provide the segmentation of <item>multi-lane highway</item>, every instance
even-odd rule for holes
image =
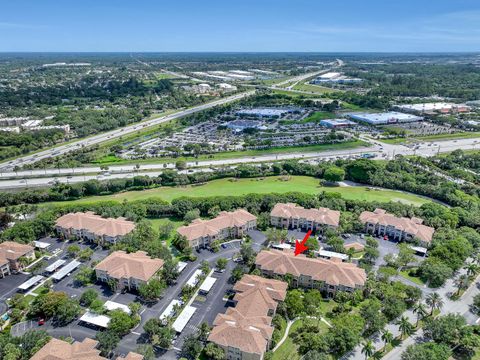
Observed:
[[[189,173],[197,171],[212,171],[210,167],[234,166],[239,164],[254,163],[265,163],[277,161],[296,159],[313,160],[332,160],[338,158],[346,158],[357,157],[367,153],[374,154],[376,159],[391,159],[397,155],[406,155],[433,156],[439,153],[448,152],[458,149],[469,150],[480,149],[480,139],[466,139],[439,141],[432,143],[426,142],[414,147],[382,143],[362,136],[362,140],[370,142],[371,147],[362,147],[348,150],[336,150],[317,152],[270,154],[252,157],[243,157],[220,160],[207,160],[187,163],[187,169],[182,172]],[[174,163],[153,163],[151,164],[141,164],[140,169],[133,165],[121,165],[111,166],[107,173],[98,167],[90,167],[62,169],[31,170],[15,172],[0,172],[0,189],[9,189],[30,187],[47,186],[57,181],[63,183],[77,183],[93,179],[104,180],[116,178],[129,178],[137,175],[158,176],[163,170],[176,168]]]
[[[45,158],[56,157],[81,148],[97,144],[117,138],[125,135],[130,134],[148,127],[157,125],[179,118],[207,109],[220,105],[226,104],[246,97],[255,93],[255,90],[250,91],[234,95],[211,102],[179,111],[169,115],[162,116],[149,120],[138,123],[90,137],[82,139],[63,145],[58,146],[32,154],[20,157],[7,162],[0,163],[0,171],[5,171],[12,170],[17,166],[22,166],[27,164],[31,164]]]

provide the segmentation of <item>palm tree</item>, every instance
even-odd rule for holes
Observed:
[[[479,269],[479,266],[473,262],[466,265],[465,268],[467,271],[467,275],[472,276],[477,274]]]
[[[459,295],[462,289],[463,290],[464,290],[468,288],[470,281],[468,275],[464,274],[455,280],[455,281],[457,288],[456,296],[457,295]]]
[[[381,338],[384,342],[384,347],[382,348],[382,352],[385,351],[387,344],[393,341],[393,335],[389,330],[385,329],[382,333]]]
[[[413,327],[406,316],[402,316],[398,322],[397,323],[399,326],[400,335],[400,339],[407,335],[407,336],[412,334],[413,332]]]
[[[417,318],[416,325],[414,326],[418,327],[418,325],[420,318],[424,318],[426,316],[427,312],[426,306],[423,303],[419,302],[415,304],[414,304],[412,309],[414,314],[417,314]]]
[[[369,341],[364,342],[362,350],[361,349],[362,354],[365,354],[365,359],[367,359],[373,355],[375,351],[375,348],[371,340],[367,340]]]
[[[434,292],[427,295],[426,300],[426,304],[431,307],[430,317],[431,316],[432,316],[435,309],[441,309],[443,306],[443,301],[440,295],[439,294]]]

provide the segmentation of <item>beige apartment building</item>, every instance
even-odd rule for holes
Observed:
[[[50,341],[34,354],[31,360],[106,360],[105,357],[100,356],[100,350],[97,349],[98,341],[88,338],[86,338],[80,342],[79,341],[72,343],[54,338],[53,337]],[[130,352],[124,357],[117,357],[116,360],[142,360],[143,356],[136,353]]]
[[[339,226],[340,216],[340,212],[326,208],[311,209],[307,209],[292,203],[277,203],[271,211],[270,218],[271,225],[279,228],[292,229],[297,229],[317,231],[321,232],[327,228],[331,228],[335,229]]]
[[[362,289],[366,280],[366,271],[351,263],[334,261],[320,258],[309,258],[302,254],[295,257],[293,250],[263,250],[256,256],[256,267],[261,271],[263,275],[268,277],[289,275],[293,278],[293,287],[312,288],[316,288],[323,292],[329,297],[334,297],[337,291],[343,291],[352,292],[358,289]]]
[[[225,351],[225,359],[230,360],[262,360],[266,351],[271,348],[271,340],[273,332],[272,320],[279,302],[284,301],[288,285],[283,281],[268,279],[252,275],[245,275],[236,284],[234,288],[236,292],[234,299],[236,306],[228,308],[225,314],[218,314],[214,321],[208,340],[214,343]]]
[[[106,282],[115,281],[119,289],[137,290],[143,284],[147,283],[162,269],[164,262],[162,259],[154,259],[149,257],[146,252],[140,251],[128,254],[124,251],[115,251],[100,262],[95,268],[96,276],[99,281]]]
[[[361,213],[359,219],[365,226],[365,232],[372,234],[383,236],[387,236],[398,241],[411,241],[417,238],[423,246],[430,246],[435,229],[431,227],[423,225],[423,219],[412,217],[413,218],[399,217],[388,213],[383,209],[376,208],[373,212],[365,211]]]
[[[185,236],[192,248],[206,248],[215,240],[221,241],[230,238],[240,238],[248,231],[256,228],[256,217],[243,209],[239,209],[232,212],[221,212],[216,218],[209,220],[195,219],[190,225],[182,226],[177,229],[178,234]]]
[[[100,243],[101,244],[109,243],[110,244],[114,244],[122,239],[126,235],[135,229],[135,223],[122,217],[116,218],[104,218],[91,212],[77,212],[75,213],[69,213],[58,218],[55,226],[57,233],[61,235],[65,238],[77,238]]]
[[[20,259],[23,258],[27,259],[31,261],[35,260],[35,256],[34,247],[31,246],[10,241],[5,241],[7,242],[0,243],[0,277],[3,278],[3,277],[11,274],[11,272],[17,272],[23,269],[24,265]]]

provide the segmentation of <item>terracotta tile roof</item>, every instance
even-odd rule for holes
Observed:
[[[235,285],[233,289],[238,293],[247,292],[253,288],[257,288],[262,287],[267,291],[271,298],[277,301],[282,301],[285,299],[288,286],[286,282],[278,280],[269,279],[254,275],[250,275],[246,274]]]
[[[91,212],[77,212],[75,213],[71,213],[64,215],[57,219],[56,226],[66,229],[71,229],[80,230],[84,229],[98,236],[105,236],[103,235],[114,237],[119,236],[123,236],[133,231],[135,227],[135,223],[126,219],[121,217],[117,218],[104,218]]]
[[[260,316],[268,314],[269,310],[275,311],[278,304],[270,295],[268,291],[263,286],[259,286],[250,289],[244,292],[236,293],[233,299],[235,301],[237,301],[236,309],[242,313],[243,315],[248,317],[255,316]]]
[[[147,281],[163,267],[164,261],[161,259],[153,259],[148,256],[146,252],[140,251],[128,254],[124,251],[115,251],[100,262],[95,268],[96,269],[106,271],[110,277],[117,279],[126,278],[133,278],[145,281]]]
[[[361,213],[359,218],[362,223],[370,223],[388,226],[392,226],[397,229],[405,232],[419,238],[421,240],[427,242],[431,242],[435,229],[431,227],[423,225],[423,219],[412,217],[413,218],[399,217],[389,213],[382,209],[375,209],[374,212],[365,211]]]
[[[214,326],[209,335],[208,340],[222,346],[237,348],[244,352],[255,354],[263,354],[266,350],[268,342],[272,336],[274,328],[271,325],[271,317],[265,316],[246,316],[236,308],[229,308],[225,314],[218,314],[214,322]]]
[[[7,242],[0,243],[0,259],[16,260],[30,252],[34,250],[33,246],[18,243],[10,241],[5,241]]]
[[[306,209],[302,207],[292,203],[277,203],[274,207],[271,212],[271,216],[283,218],[301,219],[305,219],[309,221],[313,221],[317,223],[322,224],[333,226],[338,226],[340,218],[340,212],[326,208],[312,209]]]
[[[277,250],[263,250],[256,256],[256,264],[260,269],[270,271],[276,274],[281,275],[290,274],[296,277],[303,275],[309,276],[316,281],[322,281],[330,285],[341,285],[354,288],[357,285],[363,286],[367,278],[364,270],[351,263],[337,262],[320,258],[308,258],[304,255],[294,256],[294,252],[290,250],[281,251]]]
[[[179,234],[186,237],[188,241],[192,241],[201,237],[218,235],[223,229],[245,226],[249,221],[256,221],[256,217],[243,209],[239,209],[232,212],[221,212],[216,218],[209,220],[195,219],[190,225],[178,227],[177,231]]]
[[[99,355],[100,351],[95,349],[99,342],[89,338],[85,338],[82,342],[76,342],[72,344],[67,342],[53,338],[35,354],[33,356],[30,360],[105,360],[105,358]]]

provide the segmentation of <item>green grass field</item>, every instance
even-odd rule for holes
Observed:
[[[457,132],[459,133],[447,134],[441,134],[425,136],[421,136],[415,137],[415,136],[403,138],[402,137],[398,138],[386,139],[379,140],[382,142],[390,144],[396,144],[407,143],[412,142],[416,140],[421,141],[425,141],[430,142],[446,140],[464,139],[479,138],[480,140],[480,132]]]
[[[295,90],[310,92],[317,94],[323,94],[325,93],[337,91],[333,89],[316,85],[305,83],[299,83],[292,88]]]
[[[411,276],[409,273],[409,271],[400,271],[400,276],[417,284],[422,286],[425,285],[425,281],[424,283],[420,278],[415,276]]]
[[[278,177],[269,177],[262,179],[257,178],[253,179],[240,179],[236,180],[228,179],[213,180],[203,185],[199,185],[179,187],[163,187],[141,191],[130,191],[111,195],[90,197],[68,202],[69,204],[82,203],[89,203],[110,200],[115,200],[119,201],[128,200],[130,201],[148,199],[154,197],[161,198],[168,201],[184,196],[195,197],[224,196],[239,196],[251,193],[265,194],[268,193],[285,193],[294,191],[311,194],[317,194],[323,191],[340,193],[345,199],[386,202],[391,201],[395,201],[418,206],[431,201],[416,195],[392,190],[371,190],[367,187],[360,186],[356,187],[325,187],[319,185],[319,179],[303,176],[292,176],[289,181],[284,181]],[[62,202],[46,203],[47,204],[62,204]]]
[[[310,152],[347,149],[351,149],[363,146],[368,146],[368,143],[358,140],[354,140],[335,144],[323,144],[307,146],[280,147],[261,150],[231,151],[227,152],[223,152],[207,155],[201,155],[197,158],[193,157],[180,157],[174,158],[170,157],[127,160],[112,156],[107,156],[97,159],[95,163],[105,165],[135,164],[150,163],[174,163],[179,160],[190,161],[215,160],[219,160],[237,158],[275,154]],[[82,164],[88,166],[92,164]]]

